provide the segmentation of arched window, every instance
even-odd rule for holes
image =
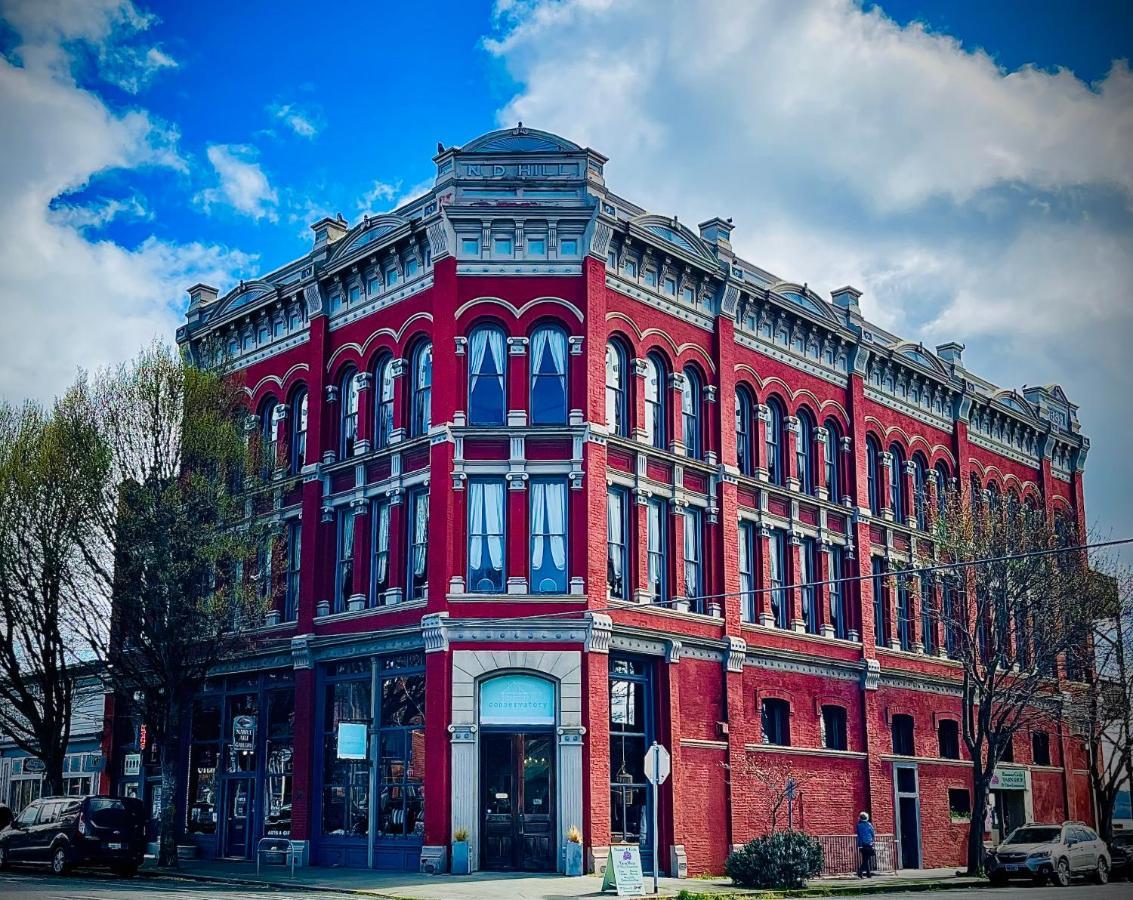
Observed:
[[[306,454],[308,419],[308,392],[304,387],[295,392],[291,400],[290,423],[289,473],[295,475],[299,473],[306,463]]]
[[[627,358],[623,345],[618,341],[611,340],[606,347],[605,387],[606,423],[611,433],[628,438],[629,430],[625,383],[627,367]]]
[[[566,424],[568,411],[567,392],[567,337],[562,329],[554,325],[541,325],[531,335],[531,382],[530,411],[532,424]]]
[[[692,367],[686,367],[683,374],[685,379],[681,397],[683,440],[689,457],[695,459],[703,459],[703,446],[701,420],[702,388],[700,374]]]
[[[913,488],[914,494],[913,498],[914,514],[917,526],[921,530],[925,530],[927,526],[928,492],[928,467],[924,456],[918,452],[913,455],[914,470],[913,481]]]
[[[904,450],[895,442],[890,448],[891,461],[890,472],[890,494],[891,506],[895,521],[903,523],[906,517],[906,509],[904,483],[905,459]]]
[[[808,410],[801,409],[797,417],[799,422],[798,441],[796,449],[796,459],[800,489],[804,493],[814,495],[816,487],[815,445],[815,427],[813,418]]]
[[[752,438],[753,432],[753,422],[754,402],[750,393],[744,386],[736,390],[736,406],[735,410],[736,430],[737,464],[742,475],[753,476],[755,467]]]
[[[374,382],[375,402],[375,416],[374,443],[375,449],[383,449],[389,446],[393,425],[394,389],[392,366],[392,358],[387,356],[380,360],[375,370]]]
[[[785,482],[785,468],[783,454],[783,433],[785,414],[782,404],[777,398],[773,397],[768,400],[769,420],[766,424],[766,464],[770,483],[782,486]]]
[[[471,332],[468,345],[468,422],[472,425],[503,425],[506,421],[506,372],[505,337],[502,329],[494,325],[480,325]]]
[[[937,486],[937,507],[938,515],[943,516],[945,513],[948,505],[951,488],[951,477],[947,465],[943,462],[938,462],[935,467]]]
[[[827,441],[825,447],[825,464],[826,484],[830,501],[840,503],[844,492],[842,486],[841,471],[841,442],[842,434],[841,429],[837,421],[833,419],[827,419],[824,426],[827,432]]]
[[[340,382],[340,401],[341,405],[340,420],[340,459],[346,459],[353,455],[357,433],[359,402],[359,394],[355,370],[351,368],[346,371]]]
[[[278,456],[278,429],[276,421],[276,411],[279,405],[275,397],[270,397],[262,404],[259,419],[261,441],[262,463],[261,470],[265,478],[270,477],[277,464]]]
[[[880,516],[882,507],[881,500],[881,477],[880,446],[875,438],[871,435],[866,438],[868,497],[870,511],[875,516]]]
[[[663,449],[667,449],[665,421],[663,400],[666,377],[666,370],[664,364],[656,354],[650,354],[646,359],[645,392],[645,429],[652,446]]]
[[[430,428],[431,418],[432,345],[430,341],[423,341],[415,347],[411,360],[411,379],[410,438],[427,434]]]

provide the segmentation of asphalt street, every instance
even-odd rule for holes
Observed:
[[[358,900],[357,895],[351,895],[266,888],[254,888],[213,883],[181,881],[140,876],[132,879],[124,879],[93,872],[79,872],[60,877],[28,869],[0,872],[0,900],[24,900],[29,897],[38,900],[133,900],[137,898],[168,898],[172,900],[253,900],[310,900],[315,897],[324,900]]]

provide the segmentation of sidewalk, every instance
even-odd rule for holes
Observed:
[[[559,900],[582,897],[601,897],[601,879],[596,876],[566,877],[552,874],[506,873],[479,873],[463,876],[373,872],[368,870],[313,867],[297,869],[293,880],[287,867],[266,864],[258,876],[254,863],[197,860],[184,862],[177,872],[160,871],[148,861],[140,874],[154,878],[174,878],[386,898],[390,900],[494,900],[504,896],[518,900]],[[867,880],[849,876],[813,880],[803,891],[747,890],[735,887],[726,877],[698,879],[660,878],[660,896],[702,900],[794,896],[821,897],[985,886],[986,880],[957,876],[955,869],[905,870]],[[651,887],[651,877],[646,877],[646,886]]]

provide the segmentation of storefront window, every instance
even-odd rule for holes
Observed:
[[[378,749],[379,755],[378,771],[379,785],[377,830],[380,838],[424,838],[424,802],[423,785],[424,763],[424,727],[425,682],[423,671],[407,672],[408,668],[423,668],[424,660],[420,653],[383,659],[380,680]]]
[[[265,836],[289,837],[291,832],[291,820],[293,773],[294,691],[272,691],[266,695],[267,716],[266,753],[263,812]]]
[[[648,696],[648,671],[645,663],[635,660],[611,658],[610,663],[610,744],[611,840],[620,843],[640,843],[644,851],[649,847],[649,788],[643,769],[645,751],[651,738],[652,722]]]
[[[216,830],[216,786],[221,717],[219,697],[206,697],[196,701],[193,706],[191,728],[191,739],[187,801],[187,831],[191,834],[214,834]]]
[[[324,835],[361,836],[368,834],[369,806],[369,768],[366,760],[338,759],[337,726],[343,722],[368,722],[371,717],[371,687],[368,661],[340,665],[336,671],[350,680],[337,680],[325,686],[322,809],[322,831]]]

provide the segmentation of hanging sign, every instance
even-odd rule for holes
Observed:
[[[125,755],[123,765],[123,773],[124,777],[138,776],[141,768],[141,753],[133,753]]]
[[[255,751],[256,716],[250,715],[238,715],[233,718],[233,728],[232,749],[238,751]]]
[[[1026,770],[1021,768],[1011,768],[995,767],[989,787],[993,790],[1026,790]]]
[[[483,683],[480,693],[480,723],[487,725],[553,725],[555,721],[555,689],[553,683],[543,678],[519,674],[512,674],[495,677]]]
[[[616,889],[618,896],[645,896],[645,887],[639,846],[635,844],[611,846],[608,854],[602,886],[603,892],[611,888]]]
[[[367,727],[365,723],[347,722],[339,722],[337,732],[337,759],[362,760],[367,759]]]

